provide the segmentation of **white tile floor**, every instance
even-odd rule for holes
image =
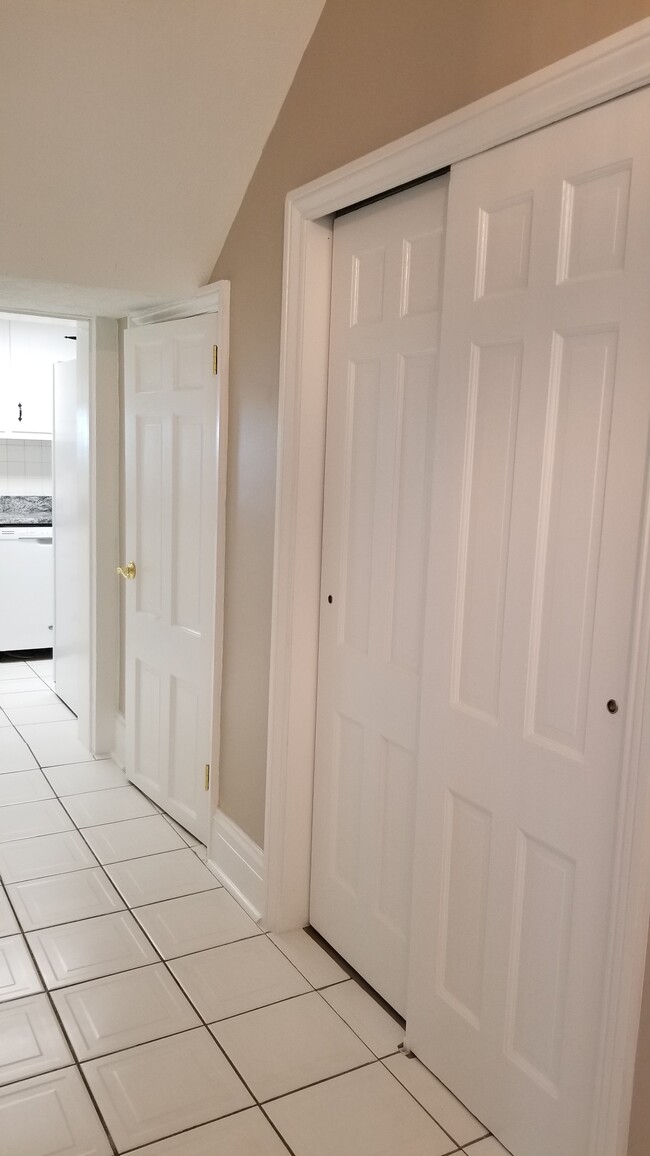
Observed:
[[[52,694],[48,663],[0,663],[0,1151],[5,1156],[103,1156],[134,1151],[144,1156],[356,1156],[508,1156],[494,1138],[421,1064],[399,1053],[401,1026],[304,931],[265,936],[205,865],[205,849],[133,788],[110,760],[95,760],[76,739],[76,725]]]

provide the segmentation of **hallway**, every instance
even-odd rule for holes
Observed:
[[[402,1028],[303,930],[279,936],[264,934],[205,866],[206,849],[131,786],[111,759],[96,760],[77,742],[75,718],[51,691],[51,662],[0,663],[0,1156],[103,1156],[134,1151],[151,1156],[280,1156],[288,1151],[297,1156],[508,1156],[504,1149],[418,1061],[398,1054]]]

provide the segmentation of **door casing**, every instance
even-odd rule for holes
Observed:
[[[279,425],[265,828],[266,894],[265,926],[274,931],[294,929],[308,922],[318,636],[331,263],[331,225],[333,212],[650,83],[650,19],[646,19],[388,146],[289,194],[286,201]],[[621,815],[619,824],[608,964],[608,996],[603,1018],[595,1112],[589,1156],[623,1156],[626,1148],[650,909],[650,846],[646,834],[650,821],[650,726],[643,720],[650,718],[650,510],[646,515],[630,683],[632,704],[625,743]]]

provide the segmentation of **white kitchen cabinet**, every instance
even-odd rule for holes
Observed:
[[[52,436],[53,388],[53,367],[56,361],[72,360],[75,356],[75,342],[66,339],[73,327],[21,319],[0,321],[0,437],[25,439],[36,438],[46,439]]]

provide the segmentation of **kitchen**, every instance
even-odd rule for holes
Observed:
[[[53,467],[54,368],[56,363],[76,359],[76,324],[65,319],[0,313],[0,542],[2,549],[0,564],[0,662],[37,651],[40,657],[49,657],[54,647],[55,626],[54,619]]]

